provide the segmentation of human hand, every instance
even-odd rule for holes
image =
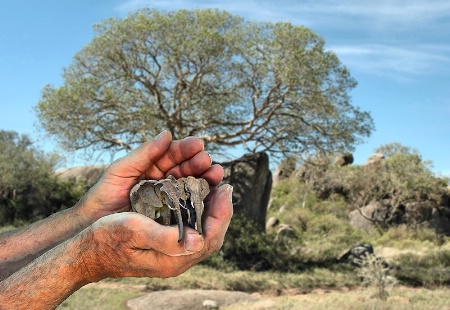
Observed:
[[[196,231],[190,228],[185,228],[185,237],[182,243],[178,243],[178,229],[173,226],[163,226],[140,214],[126,212],[103,217],[74,238],[80,238],[79,243],[82,248],[80,254],[85,266],[86,282],[98,281],[107,277],[171,277],[179,275],[198,262],[209,256],[222,246],[225,234],[233,213],[231,200],[232,194],[232,187],[228,185],[223,185],[212,190],[205,203],[204,224],[204,230],[203,235],[199,235]]]
[[[119,212],[130,211],[129,190],[142,179],[161,179],[171,175],[178,178],[190,175],[206,179],[211,186],[217,186],[223,178],[223,168],[219,165],[211,165],[211,158],[203,149],[203,142],[195,137],[190,137],[180,140],[172,141],[171,132],[164,131],[153,140],[144,144],[124,157],[112,163],[96,183],[76,207],[81,215],[87,218],[86,222],[91,223],[104,216]]]

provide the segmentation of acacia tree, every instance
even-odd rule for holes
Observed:
[[[202,138],[210,151],[222,151],[231,146],[242,145],[250,151],[267,151],[273,155],[349,149],[371,133],[373,126],[371,115],[352,105],[349,92],[357,84],[334,53],[325,49],[323,39],[307,28],[286,23],[272,23],[250,22],[224,11],[212,10],[185,10],[165,12],[145,9],[121,19],[109,19],[95,26],[95,38],[75,55],[72,64],[63,71],[64,84],[59,87],[46,85],[36,109],[42,127],[64,147],[71,150],[83,149],[119,151],[132,149],[164,129],[170,129],[175,139],[194,134]]]

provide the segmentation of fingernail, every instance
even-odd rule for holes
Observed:
[[[163,131],[157,135],[154,139],[154,140],[158,140],[165,136],[168,132],[168,130],[165,130]]]
[[[229,198],[232,204],[232,196],[233,190],[233,186],[232,186],[228,184],[224,184],[223,186],[225,187],[224,190],[229,196]]]
[[[205,153],[209,156],[210,160],[210,167],[211,167],[213,160],[212,162],[212,158],[211,155],[207,152]]]
[[[185,237],[185,250],[192,253],[200,251],[203,248],[204,244],[204,240],[202,236],[198,234],[194,233],[190,233],[192,234],[187,234]]]

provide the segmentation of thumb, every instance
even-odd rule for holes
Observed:
[[[141,238],[138,238],[139,242],[136,246],[143,249],[151,249],[165,254],[171,256],[179,256],[193,254],[203,249],[204,244],[204,239],[198,232],[190,228],[185,228],[184,237],[181,242],[178,242],[179,233],[177,226],[165,226],[160,224],[149,218],[145,217],[145,222],[147,222],[144,227]]]

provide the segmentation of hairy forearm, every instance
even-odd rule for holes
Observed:
[[[71,294],[82,286],[89,282],[88,274],[83,261],[84,253],[83,242],[79,234],[77,236],[62,243],[48,251],[41,256],[22,268],[6,279],[0,282],[0,309],[53,309]]]
[[[70,238],[94,222],[83,215],[78,205],[74,207],[57,213],[47,218],[34,223],[25,228],[5,233],[0,236],[0,281],[1,281],[32,261],[37,257],[64,241]],[[82,200],[79,204],[83,203]]]

